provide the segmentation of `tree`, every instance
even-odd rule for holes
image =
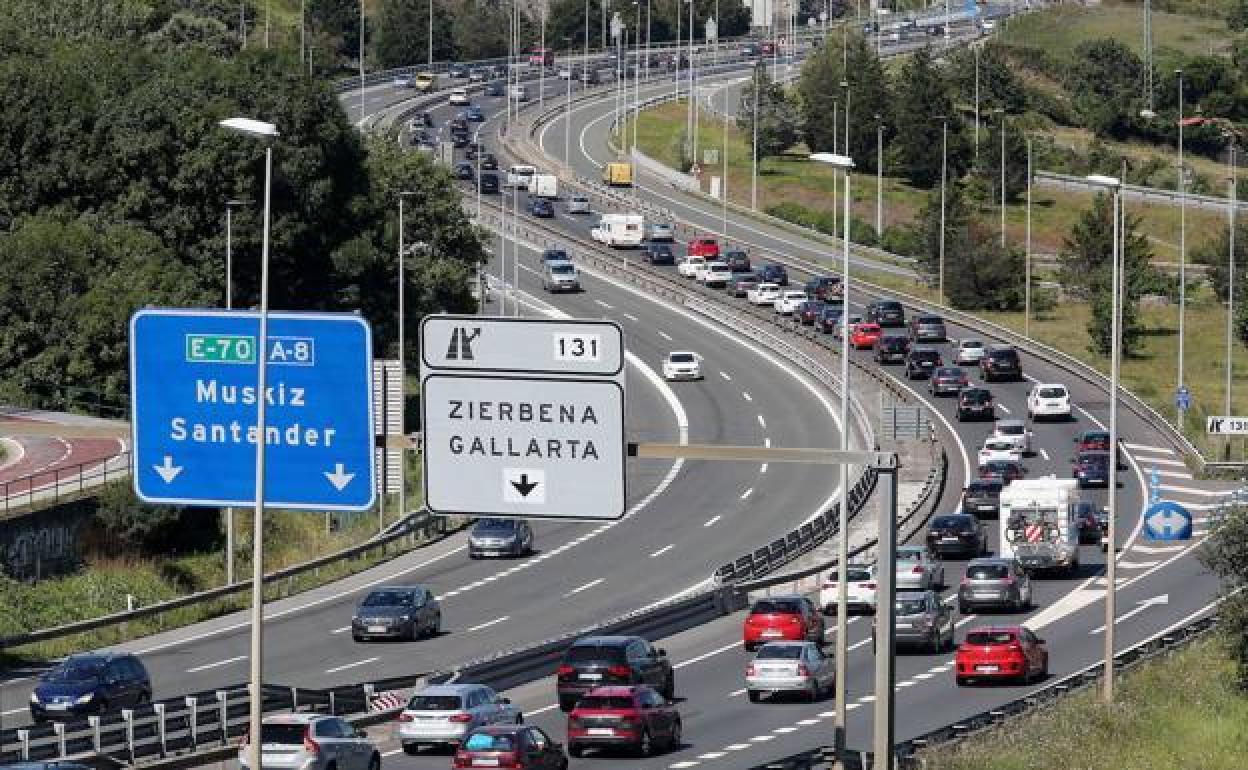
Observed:
[[[308,25],[327,35],[334,41],[334,53],[343,60],[357,60],[360,52],[360,7],[359,0],[307,0],[306,9]]]
[[[1067,75],[1066,86],[1073,96],[1073,103],[1087,127],[1101,135],[1124,136],[1134,123],[1141,104],[1144,65],[1136,54],[1124,44],[1111,38],[1083,42],[1075,48],[1073,61]]]
[[[895,155],[911,182],[916,186],[927,187],[938,184],[941,178],[942,150],[942,124],[935,116],[944,116],[949,120],[951,133],[955,138],[961,126],[947,84],[942,74],[935,66],[929,49],[923,48],[910,57],[902,67],[895,96],[896,136],[894,141]]]
[[[992,229],[975,219],[969,198],[962,184],[954,183],[949,186],[946,201],[944,238],[945,263],[944,270],[946,298],[953,307],[964,310],[1016,311],[1022,308],[1024,292],[1023,256],[1017,249],[1003,249]],[[920,226],[924,245],[919,257],[920,266],[933,285],[939,282],[941,225],[940,210],[940,191],[931,192],[920,216]]]
[[[453,24],[453,37],[456,42],[456,57],[463,60],[473,60],[506,56],[509,50],[510,5],[504,7],[496,0],[463,0]]]
[[[1248,691],[1248,591],[1243,590],[1248,583],[1248,507],[1236,504],[1223,518],[1198,551],[1201,561],[1221,579],[1222,605],[1218,608],[1219,624],[1226,647],[1237,664],[1237,686],[1242,691]]]
[[[1006,49],[998,44],[990,43],[978,48],[978,70],[979,102],[981,114],[995,108],[1000,108],[1011,114],[1020,114],[1027,109],[1027,96],[1023,83],[1016,73],[1016,68],[1009,60]],[[960,99],[965,103],[974,105],[976,80],[976,55],[973,49],[962,49],[953,56],[953,76]]]
[[[884,136],[886,146],[896,129],[891,119],[892,98],[889,89],[888,77],[874,52],[860,34],[850,33],[846,54],[849,68],[843,68],[841,46],[823,45],[804,64],[798,86],[801,104],[803,138],[812,151],[844,151],[843,129],[845,124],[846,92],[841,83],[848,83],[851,116],[849,122],[849,153],[860,170],[875,171],[877,158],[876,115],[880,115],[885,127]],[[838,147],[833,147],[834,128],[832,119],[834,102],[839,105]]]
[[[429,47],[429,4],[433,0],[383,0],[377,14],[376,31],[373,37],[373,57],[378,69],[389,69],[427,62]],[[435,2],[433,21],[433,57],[435,61],[452,59],[455,55],[452,27],[456,15],[454,10],[446,7],[438,8]]]
[[[547,39],[552,47],[559,47],[576,51],[582,49],[587,34],[590,46],[597,47],[601,41],[603,0],[555,0],[550,4],[547,19]]]
[[[1027,160],[1026,141],[1021,130],[1012,130],[1008,124],[1005,129],[1005,189],[1007,202],[1015,202],[1025,193],[1027,182]],[[1001,195],[1001,185],[1002,131],[999,118],[981,144],[979,155],[979,161],[974,170],[981,182],[982,187],[991,191],[990,202],[995,205],[1000,205]]]
[[[737,126],[745,135],[753,137],[755,113],[755,93],[757,93],[758,153],[760,158],[778,155],[798,141],[798,114],[783,87],[771,80],[767,67],[761,63],[756,66],[752,80],[743,88],[737,116]]]
[[[1224,225],[1215,239],[1205,242],[1193,255],[1194,260],[1210,267],[1206,274],[1219,303],[1226,303],[1228,298],[1230,269],[1228,256],[1230,249],[1229,239],[1230,233],[1229,225]],[[1248,345],[1248,224],[1237,220],[1235,247],[1235,315],[1234,324],[1240,339]]]

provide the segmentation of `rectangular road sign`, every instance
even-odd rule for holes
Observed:
[[[538,518],[615,519],[624,514],[625,482],[624,388],[615,379],[527,378],[464,373],[433,373],[423,379],[421,399],[425,465],[424,482],[426,505],[434,512]]]
[[[422,374],[432,371],[482,371],[569,376],[617,376],[622,372],[624,361],[622,329],[615,322],[603,320],[557,320],[468,316],[430,315],[421,323],[421,346]]]
[[[258,360],[260,355],[258,312],[144,308],[131,317],[130,350],[135,493],[145,502],[213,506],[245,506],[254,504]],[[364,510],[373,506],[375,496],[374,445],[371,382],[371,331],[368,323],[354,314],[270,313],[266,343],[266,507],[323,510]]]
[[[1207,435],[1248,435],[1248,417],[1240,416],[1207,416]]]

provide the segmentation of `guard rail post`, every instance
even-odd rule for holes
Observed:
[[[221,735],[221,744],[223,747],[228,745],[228,693],[224,690],[217,690],[215,693],[218,703],[219,712],[218,716]]]
[[[88,722],[92,732],[92,746],[95,753],[100,754],[102,749],[101,732],[100,728],[101,724],[101,717],[98,715],[89,715]]]
[[[134,741],[134,709],[121,709],[121,715],[125,725],[125,736],[128,758],[131,765],[135,764],[136,755]]]
[[[330,715],[336,715],[336,695],[335,690],[331,689],[328,696],[328,706]]]
[[[298,686],[290,686],[291,706],[291,712],[297,712],[299,708],[298,693]]]
[[[66,746],[65,723],[61,722],[54,722],[53,726],[57,741],[57,745],[58,751],[57,755],[58,759],[63,759],[66,755]]]
[[[198,721],[197,698],[194,696],[185,696],[184,701],[188,711],[188,728],[190,748],[192,752],[197,751],[198,743]]]
[[[30,755],[30,733],[29,729],[17,729],[17,735],[20,746],[20,756],[22,761],[29,761]]]
[[[162,759],[167,756],[166,712],[166,704],[162,703],[154,703],[153,708],[157,721],[157,727],[160,750],[159,754]]]

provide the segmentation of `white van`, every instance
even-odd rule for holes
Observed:
[[[558,188],[557,177],[552,174],[539,174],[534,175],[530,181],[529,188],[529,192],[535,196],[554,200],[558,198]]]
[[[614,248],[635,248],[641,246],[644,233],[644,216],[629,214],[607,214],[602,216],[598,225],[591,230],[591,236],[594,240]]]
[[[530,165],[519,164],[512,166],[508,169],[504,186],[517,189],[529,190],[531,181],[537,170],[534,166]]]

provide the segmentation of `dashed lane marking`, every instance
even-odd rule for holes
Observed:
[[[740,500],[745,500],[750,497],[753,491],[753,487],[746,489],[740,496]]]
[[[1158,486],[1159,490],[1187,494],[1197,495],[1207,497],[1221,497],[1226,496],[1227,492],[1218,490],[1210,490],[1192,487],[1186,487],[1162,484]]]
[[[719,375],[726,381],[731,381],[731,377],[728,373],[721,371],[720,370]]]
[[[625,313],[622,315],[627,319],[634,322],[638,322],[640,320],[635,316],[631,314]]]
[[[1152,546],[1137,544],[1130,549],[1148,554],[1167,553],[1184,549],[1186,546],[1183,544],[1163,546]]]
[[[760,426],[761,427],[766,428],[766,423],[765,419],[762,414],[757,415],[757,420]]]
[[[649,556],[649,558],[656,558],[661,555],[674,548],[674,544],[669,544],[653,552]]]
[[[510,619],[510,616],[504,616],[478,624],[467,629],[468,632],[475,632],[504,622]]]
[[[1129,449],[1140,452],[1155,453],[1170,455],[1176,454],[1172,449],[1161,447],[1124,442],[1122,442],[1123,446]]]
[[[768,468],[768,464],[767,463],[763,463],[760,467],[760,474],[764,474],[767,473]]]
[[[596,299],[595,302],[598,305],[606,309],[613,309],[613,306],[601,300]]]
[[[672,337],[667,333],[660,330],[656,330],[657,334],[666,340],[671,341]]]
[[[574,589],[564,594],[564,598],[566,598],[582,592],[605,582],[605,578],[598,578]]]
[[[703,526],[705,527],[709,527],[713,526],[716,522],[720,520],[721,515],[716,515],[710,519],[705,522]]]
[[[744,399],[748,402],[752,402],[752,397],[749,392],[743,392],[742,395]]]
[[[346,664],[331,668],[325,670],[325,673],[330,674],[376,662],[379,658],[375,656],[362,660]]]

